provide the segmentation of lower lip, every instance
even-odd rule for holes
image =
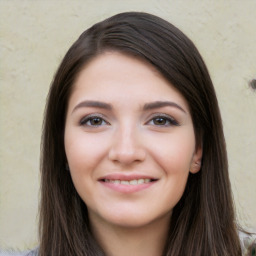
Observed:
[[[101,184],[106,187],[118,192],[125,193],[133,193],[141,191],[151,187],[152,186],[157,182],[155,181],[147,183],[139,184],[135,185],[117,184],[109,182],[106,182],[100,181]]]

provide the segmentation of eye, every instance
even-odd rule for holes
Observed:
[[[167,115],[158,115],[154,117],[148,122],[149,125],[160,126],[168,127],[169,126],[179,126],[179,123],[173,118]]]
[[[88,116],[84,117],[80,122],[80,125],[85,126],[97,127],[105,125],[109,125],[109,123],[105,121],[102,117],[98,116]]]

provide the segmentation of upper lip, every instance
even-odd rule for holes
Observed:
[[[119,173],[115,174],[110,174],[103,176],[98,179],[99,181],[102,180],[106,180],[104,179],[111,180],[119,180],[128,181],[133,180],[146,179],[157,180],[157,178],[152,176],[141,174],[124,174]]]

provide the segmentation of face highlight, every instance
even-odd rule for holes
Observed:
[[[136,58],[115,52],[106,52],[94,58],[80,73],[73,88],[69,101],[65,127],[65,150],[73,182],[78,193],[87,206],[90,220],[92,224],[99,221],[108,225],[115,225],[129,227],[140,227],[159,220],[169,220],[173,209],[183,194],[186,184],[189,172],[196,173],[201,167],[194,163],[200,161],[202,152],[200,148],[196,150],[196,145],[193,125],[187,102],[181,94],[157,71],[151,65]]]

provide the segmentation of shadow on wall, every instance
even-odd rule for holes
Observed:
[[[252,88],[256,93],[256,79],[251,79],[253,80],[249,81],[249,85],[251,89]]]

